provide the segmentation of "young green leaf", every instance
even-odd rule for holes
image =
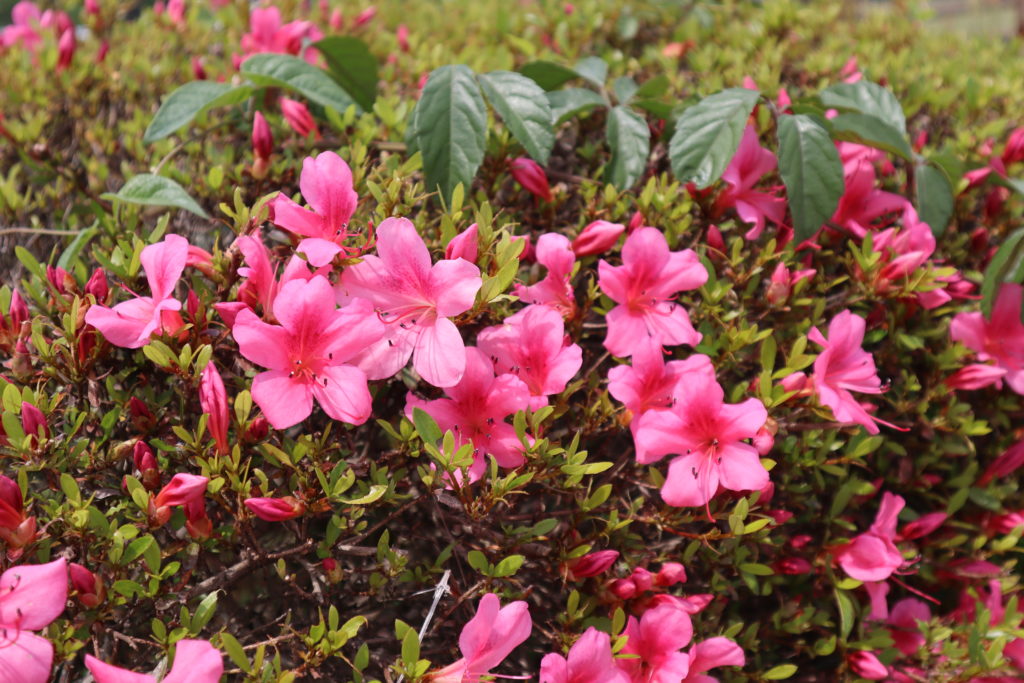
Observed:
[[[139,174],[129,179],[116,194],[104,194],[104,198],[116,199],[133,204],[174,207],[184,209],[204,218],[209,218],[208,214],[196,202],[178,183],[167,177],[148,174]]]

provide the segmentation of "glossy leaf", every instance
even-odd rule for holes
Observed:
[[[982,299],[981,304],[981,310],[986,318],[991,318],[995,297],[999,290],[1001,284],[1008,282],[1022,282],[1017,277],[1024,261],[1024,229],[1019,229],[1007,237],[997,250],[985,272],[981,290]]]
[[[905,135],[880,118],[862,113],[842,113],[829,121],[834,139],[866,145],[894,154],[908,160],[912,159],[912,151]]]
[[[184,209],[204,218],[209,217],[199,204],[175,181],[167,177],[148,174],[140,174],[129,179],[116,194],[105,194],[104,198],[116,199],[133,204],[174,207]]]
[[[607,104],[602,96],[592,90],[584,88],[568,88],[547,93],[546,96],[549,102],[554,122],[557,124],[590,110]]]
[[[378,73],[378,62],[364,42],[356,38],[345,36],[330,36],[312,44],[324,57],[327,62],[329,75],[365,110],[371,110],[377,95]]]
[[[682,182],[692,182],[699,188],[703,188],[718,180],[737,151],[747,120],[760,95],[757,91],[741,88],[731,88],[707,97],[697,104],[686,109],[676,122],[676,128],[669,145],[669,154],[673,172]]]
[[[530,79],[518,73],[506,71],[497,71],[477,76],[488,100],[515,138],[532,158],[542,165],[546,164],[555,139],[550,105],[542,88]]]
[[[241,64],[241,73],[259,85],[279,87],[291,90],[324,107],[330,107],[341,113],[354,103],[353,98],[324,71],[300,58],[285,54],[275,54],[266,53],[254,55]]]
[[[915,188],[919,217],[928,224],[935,236],[940,236],[945,232],[954,209],[953,187],[943,168],[928,164],[920,164],[914,169]]]
[[[808,239],[834,214],[844,190],[844,175],[841,161],[834,144],[826,131],[813,117],[806,115],[781,115],[778,122],[779,154],[779,170],[785,185],[797,242]]]
[[[250,96],[253,89],[251,85],[245,84],[237,86],[209,81],[193,81],[178,88],[165,98],[156,114],[144,133],[143,142],[148,144],[164,138],[191,122],[198,114],[216,106],[223,106],[240,103]]]
[[[613,154],[606,170],[606,180],[618,188],[626,189],[634,185],[644,172],[650,150],[650,134],[646,121],[634,111],[622,106],[615,106],[609,112],[607,126],[607,140]]]
[[[863,80],[853,83],[841,83],[828,87],[820,93],[819,98],[825,107],[846,111],[858,112],[878,118],[902,134],[906,135],[906,119],[901,105],[894,95],[884,87],[870,81]]]
[[[538,60],[527,63],[519,69],[519,73],[531,79],[546,91],[552,91],[569,81],[580,76],[576,71],[562,65],[550,61]]]
[[[604,60],[599,57],[594,56],[581,59],[574,67],[574,71],[581,77],[598,87],[603,87],[607,76],[608,65]]]

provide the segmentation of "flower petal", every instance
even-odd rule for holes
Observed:
[[[363,424],[370,415],[372,407],[372,399],[368,389],[366,374],[357,367],[346,365],[337,365],[323,368],[313,384],[313,395],[327,414],[334,419],[355,425]]]
[[[413,354],[413,366],[424,380],[437,387],[452,387],[461,380],[466,368],[466,352],[464,343],[456,325],[446,318],[439,318],[432,324],[420,324]]]
[[[252,397],[275,429],[286,429],[306,419],[312,413],[312,388],[308,382],[289,377],[286,370],[274,370],[256,375],[252,384]]]
[[[62,558],[46,564],[16,566],[4,572],[0,578],[0,626],[6,627],[15,626],[22,630],[33,631],[45,628],[63,612],[67,598],[68,582],[68,573],[66,561]]]

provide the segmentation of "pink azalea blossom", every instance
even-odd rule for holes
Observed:
[[[161,679],[160,683],[218,683],[224,671],[222,654],[207,641],[201,640],[183,639],[175,644],[176,651],[171,670]],[[152,675],[135,673],[103,662],[87,654],[85,660],[86,666],[92,674],[97,683],[157,683],[157,679]]]
[[[572,249],[577,257],[601,254],[611,249],[626,230],[625,225],[602,220],[598,220],[587,225],[572,242]]]
[[[250,11],[250,31],[241,38],[241,46],[245,56],[260,53],[277,53],[299,55],[302,51],[304,39],[314,43],[324,35],[310,21],[295,21],[282,25],[280,11],[275,5],[263,8],[255,8]],[[315,63],[319,54],[313,49],[306,49],[303,57],[308,62]]]
[[[474,461],[469,470],[469,481],[476,481],[481,477],[487,465],[486,453],[493,455],[499,466],[508,468],[520,466],[524,461],[522,447],[514,428],[505,422],[506,417],[529,407],[530,391],[522,380],[512,374],[503,374],[495,377],[491,361],[476,347],[465,348],[466,364],[462,379],[455,385],[444,389],[447,397],[428,401],[422,400],[410,393],[407,398],[405,413],[411,420],[414,408],[418,407],[430,414],[442,431],[453,431],[457,446],[470,441],[474,447]]]
[[[831,223],[844,227],[858,237],[863,237],[875,227],[875,223],[885,215],[895,212],[902,212],[907,202],[905,198],[876,188],[876,175],[873,164],[863,159],[846,166],[845,181],[845,191],[834,214],[831,219]]]
[[[530,286],[518,284],[514,286],[514,294],[526,303],[550,306],[559,312],[563,317],[568,318],[575,314],[576,304],[571,282],[571,276],[575,261],[575,255],[569,241],[565,236],[555,233],[545,233],[538,238],[535,253],[536,261],[547,268],[548,272],[544,279]]]
[[[897,518],[905,503],[903,498],[889,492],[885,492],[875,521],[867,532],[857,536],[837,554],[838,563],[848,575],[858,580],[868,582],[878,582],[886,579],[903,564],[903,558],[895,544]]]
[[[692,327],[686,308],[670,300],[677,292],[696,289],[707,281],[708,274],[692,249],[672,253],[663,234],[655,228],[645,227],[635,231],[626,240],[622,250],[623,266],[612,266],[602,259],[598,265],[600,287],[617,305],[607,313],[608,332],[604,345],[615,356],[628,357],[641,339],[646,336],[658,337],[663,345],[669,346],[681,344],[696,345],[703,336]]]
[[[203,500],[208,482],[208,478],[201,476],[184,473],[179,473],[174,475],[169,483],[160,490],[153,502],[154,507],[158,509],[165,507],[185,506],[197,500]]]
[[[672,407],[674,395],[677,387],[695,373],[702,373],[714,378],[714,370],[710,358],[702,354],[695,354],[684,360],[665,361],[665,356],[660,343],[655,338],[647,337],[638,341],[631,359],[632,363],[618,365],[608,371],[608,390],[613,397],[624,404],[629,413],[630,425],[635,436],[640,417],[650,410],[664,410]]]
[[[563,318],[555,310],[546,306],[531,305],[519,312],[506,318],[503,325],[484,329],[477,336],[478,349],[493,361],[498,374],[508,373],[519,377],[528,386],[531,396],[530,407],[533,411],[548,404],[548,396],[562,392],[568,383],[579,371],[582,365],[582,350],[576,343],[566,343]]]
[[[245,499],[244,504],[251,512],[262,520],[274,522],[287,520],[300,516],[305,513],[306,507],[304,503],[291,496],[281,498],[259,497]]]
[[[624,632],[628,639],[620,653],[637,656],[617,659],[616,663],[620,669],[629,675],[632,683],[679,683],[688,676],[690,667],[690,656],[679,651],[691,642],[693,631],[690,616],[685,611],[666,603],[645,611],[640,619],[630,616]]]
[[[185,238],[174,234],[167,236],[162,242],[148,246],[142,250],[141,261],[151,292],[151,296],[139,296],[109,308],[98,304],[90,307],[85,316],[85,322],[96,328],[114,345],[126,348],[138,348],[147,344],[152,335],[162,332],[169,333],[176,331],[178,326],[169,323],[168,313],[173,318],[181,308],[181,302],[172,298],[174,289],[185,268],[189,245]]]
[[[1020,284],[1003,283],[996,296],[990,319],[986,320],[981,312],[960,313],[955,316],[950,327],[951,338],[975,351],[979,360],[990,366],[986,371],[991,382],[1000,387],[1004,379],[1015,393],[1024,395],[1024,328],[1020,314],[1024,289]]]
[[[272,200],[273,222],[279,226],[304,237],[297,247],[297,252],[305,254],[311,265],[318,267],[329,264],[337,254],[351,255],[358,253],[358,249],[344,246],[346,241],[356,233],[349,231],[349,221],[356,208],[358,197],[353,188],[352,172],[346,162],[334,152],[326,151],[315,157],[305,157],[300,178],[300,191],[313,210],[303,208],[285,195],[280,194]]]
[[[412,357],[414,368],[425,381],[437,387],[451,387],[461,380],[466,367],[465,346],[457,326],[449,319],[470,309],[482,284],[479,268],[464,259],[442,260],[433,265],[427,248],[412,222],[404,218],[389,218],[382,222],[377,231],[377,255],[364,256],[362,262],[344,269],[341,283],[344,296],[363,297],[371,301],[386,324],[384,339],[359,356],[358,363],[372,380],[394,376]]]
[[[66,561],[62,558],[45,564],[16,566],[0,574],[0,672],[4,681],[15,683],[46,683],[50,678],[54,649],[48,639],[31,633],[45,628],[63,612],[68,593],[68,573]]]
[[[883,680],[889,676],[889,670],[878,658],[873,652],[867,651],[854,651],[848,655],[848,662],[851,669],[857,676],[871,680]]]
[[[929,622],[931,618],[931,610],[924,601],[913,598],[906,598],[896,603],[893,607],[887,621],[887,625],[895,646],[905,655],[914,655],[926,642],[926,637],[921,633],[917,621]]]
[[[861,424],[872,434],[879,433],[878,423],[894,426],[870,415],[852,395],[851,391],[872,394],[881,394],[884,390],[881,385],[872,355],[861,348],[865,331],[865,320],[846,309],[835,316],[829,324],[827,340],[816,327],[811,329],[807,338],[824,348],[815,361],[813,377],[815,391],[821,402],[832,410],[837,422]]]
[[[721,177],[729,185],[717,197],[715,206],[719,209],[734,208],[741,219],[752,226],[744,236],[749,240],[755,240],[762,234],[767,219],[778,225],[784,221],[786,204],[784,199],[768,192],[757,191],[752,188],[766,175],[776,169],[777,161],[774,154],[760,145],[756,129],[748,124],[745,130],[736,154]]]
[[[303,421],[311,414],[314,397],[331,418],[360,425],[369,417],[371,406],[366,374],[350,361],[364,349],[379,340],[384,333],[384,326],[373,312],[369,302],[356,299],[340,310],[335,308],[334,293],[329,282],[318,274],[308,281],[293,280],[283,285],[273,305],[273,312],[280,325],[268,325],[247,309],[238,313],[232,330],[242,356],[270,370],[254,377],[252,391],[253,399],[276,429],[284,429]]]
[[[25,48],[33,52],[41,45],[43,39],[40,33],[42,15],[37,5],[33,2],[23,0],[14,5],[11,10],[11,25],[3,27],[0,31],[0,47],[11,47],[19,43],[23,44]]]
[[[445,668],[427,674],[426,680],[435,683],[475,683],[497,666],[520,644],[528,638],[532,629],[532,623],[527,603],[523,601],[514,601],[501,608],[498,596],[489,592],[480,599],[475,616],[464,625],[459,638],[459,648],[463,657]]]
[[[745,666],[745,655],[739,645],[725,637],[714,637],[694,645],[689,652],[689,674],[683,679],[682,683],[716,683],[717,679],[704,675],[705,671],[722,666]]]
[[[319,268],[314,274],[310,272],[306,262],[296,256],[292,256],[278,280],[277,269],[272,265],[270,252],[258,236],[243,235],[237,238],[234,244],[243,255],[245,266],[238,269],[238,274],[246,280],[239,286],[237,294],[238,302],[222,302],[214,305],[229,326],[233,326],[235,317],[239,311],[247,307],[260,312],[265,320],[274,321],[273,308],[277,296],[284,284],[293,280],[309,281],[315,274],[329,275],[330,267]]]
[[[665,502],[674,506],[706,506],[720,486],[733,491],[760,490],[769,482],[768,472],[761,463],[755,448],[743,440],[753,438],[767,420],[767,412],[760,400],[751,398],[739,404],[723,404],[724,392],[711,373],[704,371],[690,372],[686,380],[677,384],[674,394],[674,403],[668,410],[653,410],[646,412],[640,420],[635,436],[638,462],[645,464],[655,462],[666,454],[682,454],[671,461],[662,493]]]
[[[540,683],[631,683],[628,675],[616,667],[608,634],[590,626],[580,637],[569,650],[567,658],[555,652],[548,654],[541,660],[540,671]]]

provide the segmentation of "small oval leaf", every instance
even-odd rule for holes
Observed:
[[[104,198],[116,199],[133,204],[176,207],[187,210],[204,218],[209,218],[208,214],[198,204],[178,183],[167,177],[150,174],[139,174],[129,179],[116,194],[105,194]]]

